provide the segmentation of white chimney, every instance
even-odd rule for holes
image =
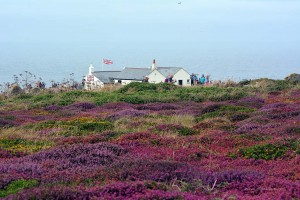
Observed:
[[[93,71],[94,73],[94,68],[92,64],[90,64],[89,71],[89,75],[92,75]]]
[[[153,64],[152,62],[151,70],[153,70],[157,69],[155,61],[155,59],[153,59]]]

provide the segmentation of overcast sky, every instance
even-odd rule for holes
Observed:
[[[141,42],[145,44],[150,43],[173,42],[177,40],[188,42],[189,41],[243,41],[284,41],[299,42],[300,1],[293,0],[186,0],[179,4],[174,0],[113,0],[107,1],[93,0],[0,0],[1,41],[18,42],[34,42],[38,43],[49,42],[102,42],[115,44],[120,42],[127,44]]]
[[[296,0],[182,0],[180,5],[174,0],[61,0],[0,0],[0,60],[0,72],[4,73],[4,66],[12,65],[12,70],[22,70],[22,63],[36,69],[43,64],[65,67],[70,65],[81,67],[92,62],[99,65],[98,60],[104,57],[115,60],[114,69],[129,65],[134,66],[150,66],[152,58],[156,58],[161,65],[185,65],[191,72],[201,66],[213,69],[223,70],[222,66],[233,67],[243,70],[243,66],[252,67],[270,66],[292,68],[294,72],[300,65],[300,1]],[[45,70],[40,67],[41,74]]]

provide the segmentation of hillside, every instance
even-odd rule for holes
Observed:
[[[36,94],[20,94],[9,96],[0,96],[0,197],[9,199],[13,198],[24,199],[238,199],[300,199],[300,83],[262,79],[252,81],[209,87],[198,87],[182,88],[167,84],[133,83],[113,91],[90,92],[86,91],[73,91],[57,93],[42,91]]]

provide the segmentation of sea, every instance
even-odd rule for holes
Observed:
[[[20,81],[26,79],[33,82],[37,80],[41,80],[45,82],[47,87],[51,86],[51,82],[60,83],[72,80],[80,82],[88,72],[89,65],[93,64],[95,71],[116,71],[121,70],[125,67],[150,67],[154,58],[158,67],[183,67],[186,71],[190,73],[210,75],[211,80],[215,80],[228,81],[226,80],[240,81],[246,79],[270,78],[271,79],[283,79],[292,73],[300,73],[300,48],[296,45],[291,46],[285,45],[279,48],[280,45],[271,45],[262,47],[258,45],[246,46],[220,44],[220,46],[209,47],[195,46],[191,49],[186,46],[182,48],[174,48],[162,46],[147,48],[139,46],[129,47],[120,47],[116,46],[103,49],[100,45],[91,43],[87,44],[72,43],[66,44],[62,43],[56,44],[45,43],[35,44],[5,44],[5,48],[0,48],[0,84],[9,83],[14,82],[14,77],[18,77]],[[113,65],[106,65],[102,63],[102,59],[109,59],[113,61]]]

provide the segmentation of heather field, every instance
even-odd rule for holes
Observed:
[[[86,91],[73,91],[56,93],[49,91],[40,91],[35,94],[17,94],[9,96],[1,95],[0,108],[0,197],[4,199],[150,199],[162,200],[201,199],[288,199],[295,200],[300,199],[300,88],[299,83],[264,79],[217,86],[181,88],[168,84],[160,84],[134,83],[113,91],[90,92]]]

